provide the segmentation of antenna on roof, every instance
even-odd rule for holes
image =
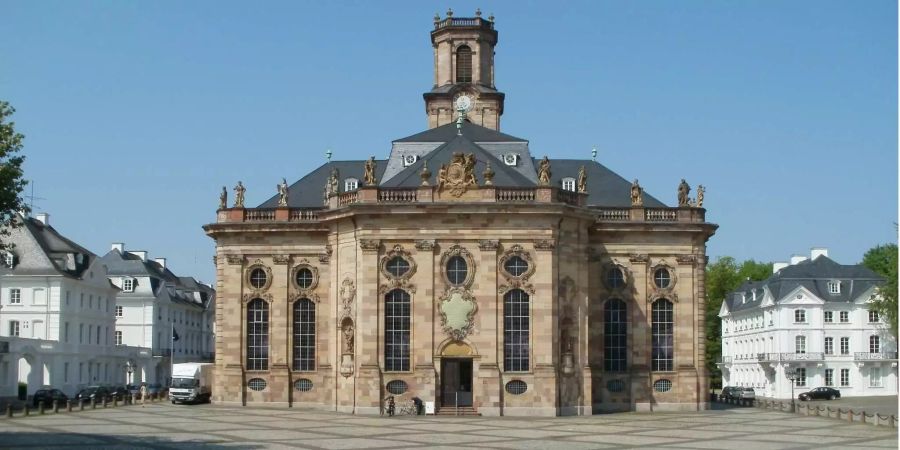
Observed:
[[[35,204],[34,200],[45,200],[45,198],[39,197],[34,196],[34,184],[35,186],[34,180],[27,180],[30,185],[30,195],[23,196],[23,198],[28,199],[29,207],[29,212],[34,211]]]

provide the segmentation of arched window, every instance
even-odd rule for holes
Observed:
[[[410,297],[408,293],[398,288],[387,293],[385,297],[385,335],[385,371],[410,371]]]
[[[619,299],[611,299],[606,302],[604,310],[604,371],[622,371],[626,370],[627,341],[627,325],[626,306],[625,302]]]
[[[672,371],[674,366],[673,362],[674,334],[674,312],[672,302],[666,299],[660,299],[652,304],[652,371]]]
[[[529,305],[529,295],[521,289],[514,289],[504,294],[504,371],[529,371],[529,330],[530,326]]]
[[[247,307],[247,370],[268,370],[269,336],[269,307],[268,303],[261,299],[256,298],[250,301]]]
[[[872,335],[871,337],[870,335],[869,345],[870,343],[870,349],[869,353],[880,353],[881,348],[880,343],[880,337],[876,335]]]
[[[465,82],[467,83],[472,82],[472,52],[470,47],[464,45],[457,48],[456,67],[456,82],[461,83]]]
[[[462,284],[465,282],[468,272],[468,268],[465,259],[460,256],[453,256],[447,261],[446,268],[448,279],[452,285],[457,286]]]
[[[302,298],[294,303],[293,310],[293,369],[297,371],[315,371],[315,357],[316,343],[315,304],[310,300],[306,298]]]

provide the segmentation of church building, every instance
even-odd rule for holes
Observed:
[[[436,16],[431,36],[434,52],[433,88],[424,94],[428,130],[392,141],[388,159],[328,162],[289,185],[282,179],[275,196],[256,207],[244,206],[245,187],[238,182],[231,204],[223,187],[216,222],[203,228],[217,244],[216,371],[213,402],[224,404],[307,407],[361,414],[378,414],[390,396],[398,406],[415,399],[434,403],[437,410],[488,415],[585,415],[603,411],[694,411],[708,408],[704,334],[706,243],[718,227],[705,220],[702,185],[692,199],[687,182],[672,179],[674,206],[669,206],[594,160],[555,159],[522,138],[499,131],[505,96],[494,84],[494,57],[499,35],[491,18]]]

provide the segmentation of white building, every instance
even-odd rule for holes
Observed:
[[[167,268],[165,258],[149,259],[146,251],[126,251],[124,243],[113,243],[110,251],[100,259],[108,266],[110,282],[121,290],[118,295],[115,310],[116,318],[115,339],[122,344],[130,346],[148,347],[160,362],[152,367],[142,367],[136,372],[145,380],[164,382],[170,373],[171,358],[173,353],[172,336],[173,328],[179,339],[174,344],[174,362],[213,362],[215,326],[215,291],[210,287],[201,283],[190,277],[178,277]]]
[[[793,256],[790,263],[776,263],[773,268],[773,275],[765,281],[747,282],[725,298],[719,315],[722,320],[722,362],[723,386],[745,386],[754,388],[759,397],[791,398],[791,383],[785,375],[793,371],[796,377],[794,392],[798,393],[815,387],[828,386],[840,389],[842,397],[859,396],[896,395],[898,391],[896,340],[876,312],[870,311],[868,306],[883,278],[861,265],[841,265],[828,258],[826,249],[813,249],[810,260],[802,256]]]
[[[96,255],[61,235],[49,223],[48,214],[38,214],[36,218],[19,218],[23,225],[12,230],[6,241],[15,245],[12,250],[4,253],[0,275],[0,385],[0,397],[16,396],[18,382],[26,383],[29,396],[41,386],[48,385],[58,388],[71,395],[84,386],[102,383],[124,383],[128,368],[149,357],[148,349],[116,348],[115,335],[115,311],[117,288],[109,282],[106,267]]]

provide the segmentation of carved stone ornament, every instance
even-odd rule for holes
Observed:
[[[329,264],[333,251],[332,247],[330,245],[326,245],[324,252],[319,254],[318,257],[320,263],[325,264]]]
[[[290,256],[286,255],[274,255],[273,258],[273,263],[277,265],[287,265],[290,261]]]
[[[660,299],[667,299],[675,303],[679,303],[678,297],[676,293],[667,289],[665,290],[660,290],[655,292],[651,292],[648,296],[647,300],[648,304],[652,305],[655,302]]]
[[[499,247],[499,240],[480,240],[479,243],[479,249],[485,251],[496,251]]]
[[[359,242],[360,248],[364,251],[378,251],[380,244],[380,240],[374,239],[361,239]]]
[[[310,292],[316,289],[319,281],[319,275],[317,267],[311,265],[309,261],[304,258],[299,261],[291,270],[290,275],[290,279],[291,287],[301,294]],[[302,287],[298,284],[297,275],[301,269],[308,269],[312,275],[312,280],[309,286],[305,288]]]
[[[241,255],[234,255],[228,254],[230,255],[225,255],[226,260],[229,265],[241,265],[243,262],[243,256]]]
[[[629,258],[630,262],[635,263],[647,263],[649,260],[649,256],[646,254],[639,254],[635,253],[637,254],[631,254]]]
[[[609,261],[602,265],[601,274],[603,286],[611,293],[622,293],[627,292],[628,287],[633,285],[634,281],[633,273],[624,265],[614,260],[613,261]],[[623,282],[621,286],[617,287],[610,286],[608,273],[613,269],[617,269],[621,271],[623,279]]]
[[[466,276],[463,282],[459,286],[469,288],[474,280],[474,276],[476,271],[476,266],[474,257],[468,250],[458,245],[453,245],[446,251],[442,253],[440,263],[441,273],[445,286],[449,287],[453,285],[448,278],[447,269],[447,264],[451,257],[458,256],[464,259],[467,267]]]
[[[270,293],[260,293],[255,293],[242,294],[242,303],[246,304],[247,303],[255,299],[261,299],[266,301],[270,303],[273,301],[273,295]]]
[[[434,249],[435,245],[435,241],[433,240],[418,240],[415,244],[415,248],[419,250],[421,250],[430,251]]]
[[[566,301],[567,302],[571,302],[575,295],[576,291],[576,286],[574,280],[569,276],[565,276],[560,282],[558,286],[558,297]]]
[[[341,314],[341,318],[352,318],[354,314],[354,302],[356,294],[356,287],[354,281],[346,277],[342,282],[339,295],[340,295],[342,309]]]
[[[698,261],[696,255],[690,254],[685,255],[676,255],[675,257],[677,264],[691,265]]]
[[[441,165],[438,173],[437,186],[439,193],[446,189],[455,197],[459,197],[465,193],[469,188],[477,186],[477,182],[474,175],[475,157],[474,153],[464,154],[460,152],[454,152],[449,165]]]
[[[257,259],[250,266],[245,269],[245,285],[250,291],[259,292],[266,291],[271,285],[273,280],[272,271],[269,267],[264,264],[261,260]],[[265,282],[263,286],[258,288],[253,286],[251,282],[251,275],[256,269],[260,269],[264,271],[266,276]]]
[[[554,249],[556,244],[554,239],[542,239],[540,240],[535,240],[533,245],[536,250],[550,250]]]
[[[474,323],[474,317],[478,308],[475,299],[466,289],[454,287],[447,290],[440,299],[439,308],[441,316],[441,326],[448,336],[457,341],[462,341],[473,331]]]
[[[502,254],[498,262],[498,267],[500,274],[504,277],[506,282],[498,287],[498,293],[502,295],[511,290],[516,289],[521,289],[531,294],[535,293],[534,287],[529,282],[529,277],[535,273],[535,264],[529,252],[525,251],[521,245],[516,244],[511,247]],[[527,269],[519,276],[515,276],[506,270],[506,262],[514,256],[517,256],[523,259],[528,265]]]
[[[415,286],[410,284],[410,280],[417,270],[417,264],[409,252],[404,249],[401,245],[397,244],[381,258],[379,265],[382,275],[389,282],[380,286],[380,293],[384,294],[392,289],[401,288],[413,293],[415,292]],[[400,276],[395,276],[387,270],[387,263],[396,257],[403,258],[409,265],[409,269]]]

